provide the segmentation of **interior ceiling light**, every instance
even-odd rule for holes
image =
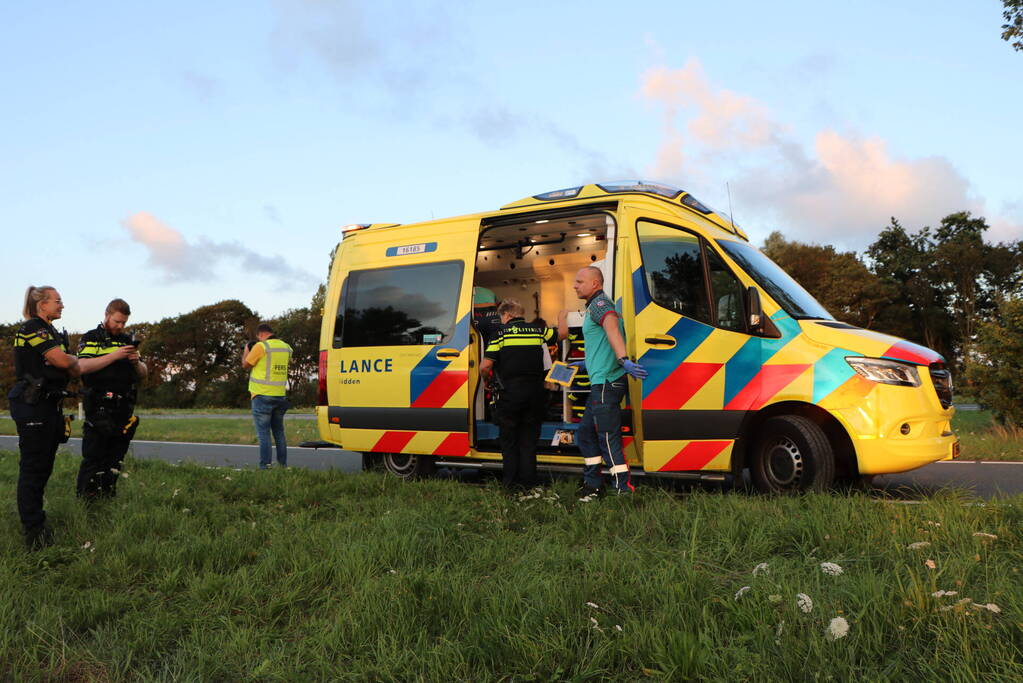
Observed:
[[[549,219],[542,219],[534,221],[537,224],[542,224],[550,222],[547,220]]]
[[[591,233],[587,232],[582,232],[584,233],[579,233],[575,236],[580,237],[586,237],[591,236]]]

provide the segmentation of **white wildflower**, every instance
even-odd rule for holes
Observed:
[[[826,636],[828,640],[833,641],[844,637],[848,635],[849,625],[847,621],[842,617],[835,617],[830,622],[827,629]]]
[[[994,613],[1001,613],[1001,610],[999,606],[993,603],[982,604],[976,603],[972,603],[972,607],[978,610],[982,610],[986,609]]]
[[[826,574],[833,576],[841,575],[844,571],[842,567],[837,564],[829,562],[824,562],[820,564],[821,571]]]
[[[129,477],[129,473],[125,472],[121,472],[120,475],[123,478],[127,478]]]
[[[939,590],[933,593],[932,592],[931,596],[937,598],[948,597],[952,597],[958,595],[957,591]]]
[[[779,594],[772,594],[768,596],[768,600],[772,603],[779,603],[783,600],[783,596]]]
[[[907,547],[907,549],[912,550],[917,550],[925,548],[931,545],[929,542],[923,541],[917,541],[919,542],[910,543]]]
[[[592,622],[591,627],[596,630],[602,632],[603,632],[596,618],[590,617],[590,621]]]
[[[618,632],[622,632],[623,630],[621,626],[621,625],[616,624],[615,627],[615,628]]]
[[[230,475],[225,475],[224,479],[230,481],[232,480],[232,477],[228,476]]]
[[[598,604],[591,602],[587,602],[584,604],[589,607],[595,609],[600,609]]]
[[[111,467],[109,471],[114,474],[120,474],[120,470],[116,468]]]
[[[769,570],[768,563],[762,562],[755,566],[752,572],[752,576],[756,576],[760,574],[768,574]]]
[[[813,608],[813,602],[811,598],[806,594],[802,593],[798,593],[796,597],[797,599],[797,604],[801,610],[805,613],[810,613]]]
[[[389,569],[388,572],[388,574],[395,575],[398,573],[395,569]]]
[[[938,522],[928,521],[925,523],[931,526],[938,527],[942,526],[940,522]]]
[[[734,600],[738,600],[746,593],[750,590],[750,586],[747,585],[740,588],[734,595]]]
[[[182,513],[187,514],[191,512],[191,509],[187,508],[182,508]]]
[[[91,541],[87,541],[83,544],[82,549],[88,549],[92,546],[92,542]]]
[[[999,537],[993,534],[982,532],[975,532],[972,536],[988,540],[995,540]]]
[[[180,491],[180,489],[175,489],[172,494],[172,498],[176,497]]]

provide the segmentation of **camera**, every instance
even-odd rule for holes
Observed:
[[[136,351],[140,347],[143,342],[142,338],[132,334],[127,344],[136,348]]]

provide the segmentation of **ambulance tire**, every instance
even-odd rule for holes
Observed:
[[[828,490],[835,478],[835,458],[832,446],[822,428],[807,417],[796,415],[783,415],[767,419],[760,428],[750,467],[753,482],[760,492],[775,494]]]
[[[405,480],[424,478],[432,475],[435,470],[435,460],[432,456],[397,453],[384,453],[383,458],[384,468],[393,475]]]

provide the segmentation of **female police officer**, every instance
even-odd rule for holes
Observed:
[[[28,287],[23,312],[24,322],[15,336],[15,366],[17,381],[8,394],[11,415],[17,426],[20,454],[17,503],[27,546],[34,549],[47,545],[52,539],[52,533],[45,523],[46,518],[43,508],[43,491],[52,472],[57,445],[66,440],[65,423],[61,407],[68,380],[80,375],[77,358],[67,353],[68,341],[66,335],[57,333],[51,322],[60,318],[64,307],[59,294],[52,286]]]

